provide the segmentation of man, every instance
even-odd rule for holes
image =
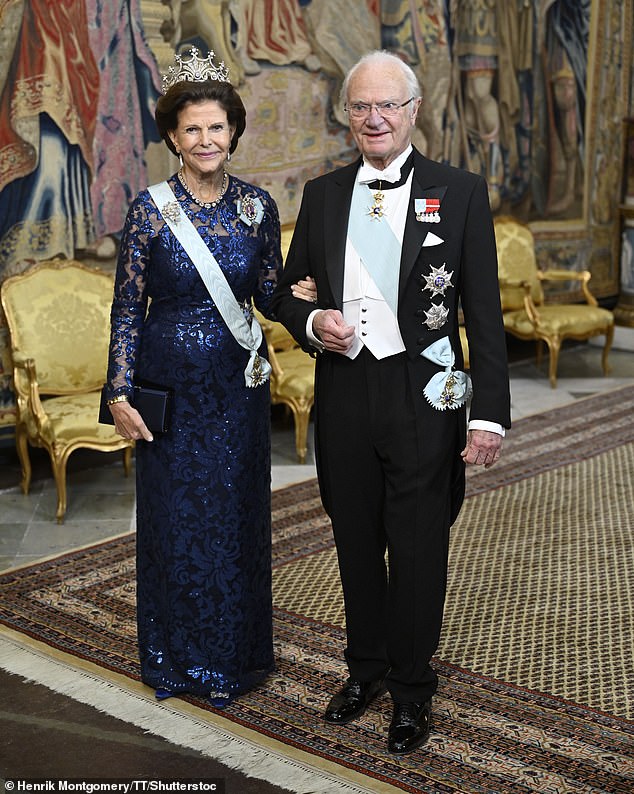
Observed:
[[[445,592],[449,529],[458,514],[464,493],[464,462],[491,466],[499,457],[505,427],[511,426],[505,340],[498,291],[495,241],[485,182],[481,177],[427,160],[411,146],[411,135],[421,101],[419,85],[412,70],[389,52],[371,52],[351,69],[342,87],[352,134],[362,156],[356,163],[307,182],[283,276],[274,297],[272,309],[306,350],[319,350],[315,377],[315,428],[317,467],[323,504],[332,521],[345,600],[349,680],[328,704],[324,719],[340,725],[360,717],[373,699],[387,688],[394,702],[387,749],[407,754],[426,741],[437,677],[429,663],[439,641]],[[469,342],[473,390],[468,437],[465,405],[470,384],[464,372],[458,324],[459,301],[463,309]],[[318,308],[293,295],[290,285],[309,275],[316,280]]]

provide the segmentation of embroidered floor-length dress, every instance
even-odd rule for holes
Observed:
[[[174,396],[170,431],[136,443],[137,509],[137,619],[142,681],[156,689],[158,698],[185,693],[208,696],[219,706],[263,679],[274,667],[272,643],[270,497],[270,417],[268,384],[249,389],[243,377],[249,354],[235,340],[210,297],[193,263],[164,223],[147,191],[141,192],[129,210],[121,242],[112,313],[112,335],[108,375],[109,395],[131,394],[133,379],[173,388]],[[174,176],[168,181],[176,197],[214,255],[239,303],[252,301],[265,314],[281,265],[278,209],[269,194],[231,176],[228,189],[216,208],[206,209],[195,203]],[[245,222],[245,206],[265,210],[260,223]]]

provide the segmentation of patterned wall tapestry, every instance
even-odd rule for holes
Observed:
[[[594,294],[610,300],[619,293],[619,220],[624,116],[631,112],[632,37],[632,0],[58,0],[0,0],[0,281],[35,261],[56,255],[112,257],[128,203],[139,189],[173,171],[176,162],[158,140],[151,117],[160,86],[159,74],[171,63],[174,51],[189,43],[213,49],[226,63],[247,107],[247,130],[232,161],[231,171],[268,188],[278,202],[283,223],[293,223],[305,180],[353,159],[355,152],[338,98],[343,75],[362,53],[382,46],[398,54],[417,72],[425,97],[413,142],[428,155],[486,175],[493,211],[514,215],[532,223],[540,264],[592,270]],[[14,421],[4,327],[0,323],[0,423]]]

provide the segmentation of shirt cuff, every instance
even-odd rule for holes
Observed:
[[[311,312],[307,320],[306,327],[306,334],[307,338],[311,345],[315,347],[317,350],[322,351],[325,349],[323,342],[316,336],[313,330],[313,320],[315,316],[320,310],[318,309]]]
[[[474,419],[469,421],[468,426],[468,430],[483,430],[496,433],[504,437],[505,435],[505,428],[500,424],[491,421]]]

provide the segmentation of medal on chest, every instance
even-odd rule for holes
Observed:
[[[415,215],[417,221],[431,223],[439,223],[441,219],[439,211],[440,209],[440,199],[436,198],[424,198],[422,199],[415,199]]]

